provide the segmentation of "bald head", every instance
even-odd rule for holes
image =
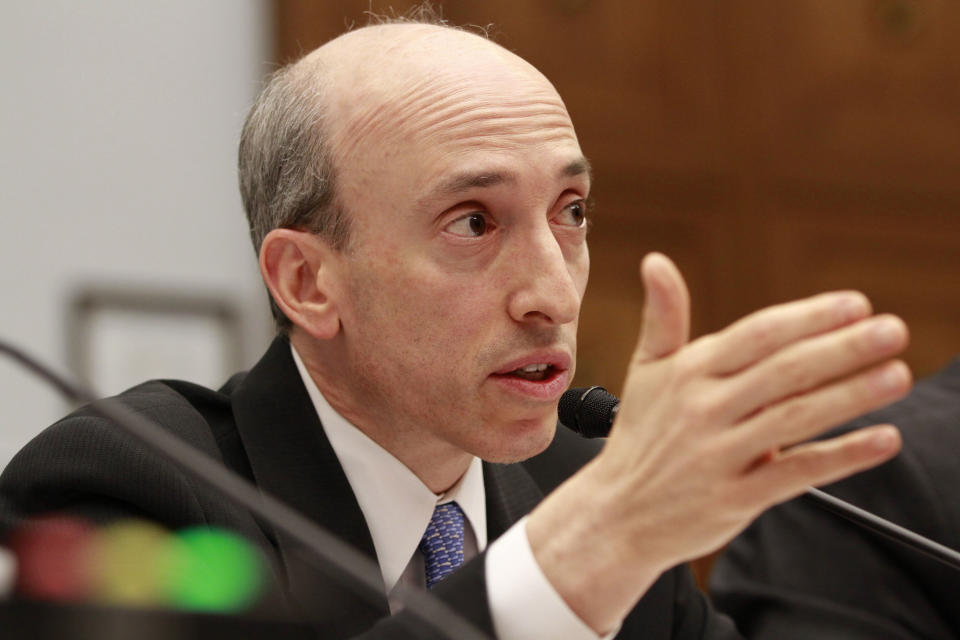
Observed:
[[[559,128],[570,122],[559,96],[546,78],[529,63],[480,35],[445,26],[419,23],[393,23],[368,26],[339,36],[275,75],[258,99],[244,127],[240,149],[240,183],[254,245],[257,252],[264,237],[273,228],[303,228],[325,237],[335,248],[346,248],[352,236],[350,210],[356,195],[376,187],[385,167],[400,160],[413,149],[455,137],[467,143],[471,137],[492,135],[511,118],[522,121],[524,110],[549,108]],[[273,311],[282,329],[290,326],[274,304]]]
[[[328,94],[327,105],[330,148],[337,166],[377,164],[390,161],[399,150],[415,143],[435,143],[446,134],[467,137],[485,134],[489,127],[477,128],[487,113],[495,111],[508,116],[511,107],[552,103],[559,117],[568,118],[562,102],[551,84],[536,68],[506,49],[476,34],[441,26],[420,24],[390,24],[373,26],[345,34],[316,51],[304,62],[324,69],[333,91]]]

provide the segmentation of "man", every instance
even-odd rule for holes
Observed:
[[[800,499],[773,508],[733,541],[716,565],[710,587],[719,605],[736,618],[740,630],[756,638],[841,638],[845,640],[860,638],[955,638],[960,636],[960,611],[956,605],[960,586],[960,572],[925,555],[847,522]],[[960,504],[956,498],[958,470],[956,460],[960,445],[960,360],[954,360],[945,370],[918,383],[907,398],[842,427],[836,432],[843,433],[873,422],[895,420],[903,429],[903,451],[897,458],[877,468],[827,487],[826,491],[951,548],[960,549]]]
[[[464,529],[466,564],[432,590],[498,638],[645,637],[732,637],[732,626],[714,613],[679,564],[719,547],[769,505],[890,458],[900,443],[889,425],[863,430],[829,442],[789,448],[831,425],[902,396],[910,382],[906,366],[890,359],[904,347],[907,331],[896,317],[870,317],[869,303],[858,293],[834,293],[762,311],[721,332],[687,345],[689,301],[681,276],[665,256],[649,255],[640,267],[648,298],[641,338],[631,365],[618,421],[601,453],[556,431],[557,400],[574,375],[576,322],[588,275],[585,212],[591,177],[566,109],[551,84],[527,62],[479,36],[435,24],[383,24],[352,31],[328,43],[276,76],[255,104],[244,130],[240,153],[241,186],[263,277],[283,332],[257,366],[216,393],[179,383],[153,383],[126,393],[122,399],[378,559],[388,595],[395,583],[433,583],[432,529]],[[290,543],[113,433],[103,422],[80,414],[41,436],[5,472],[2,487],[24,511],[65,506],[106,517],[132,510],[175,527],[199,521],[226,524],[259,541],[280,560],[289,597],[327,630],[357,634],[388,613],[387,605],[365,608],[297,559]],[[393,618],[377,625],[387,637],[397,637]],[[538,506],[558,475],[572,475]],[[51,471],[51,458],[70,463]]]

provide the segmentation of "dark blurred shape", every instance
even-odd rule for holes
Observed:
[[[304,624],[247,616],[233,616],[144,609],[119,608],[106,606],[14,601],[0,604],[0,629],[5,640],[149,640],[288,640],[315,639],[319,637],[316,629]]]

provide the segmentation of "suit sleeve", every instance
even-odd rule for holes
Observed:
[[[675,628],[672,638],[696,638],[704,640],[739,640],[743,638],[732,620],[714,608],[711,601],[696,584],[691,571],[685,565],[674,570],[676,577],[676,587],[674,601]]]
[[[730,614],[747,637],[761,639],[826,638],[849,639],[960,638],[960,612],[955,601],[960,589],[960,572],[827,512],[801,498],[783,504],[765,513],[731,544],[715,565],[710,586],[718,607]],[[889,463],[824,488],[829,493],[954,549],[960,544],[960,501],[957,496],[958,476],[956,453],[960,448],[960,360],[937,376],[921,382],[907,398],[885,409],[855,421],[830,435],[877,423],[890,422],[900,427],[904,450]]]
[[[711,580],[711,590],[718,606],[734,618],[747,637],[759,640],[772,639],[785,640],[815,638],[845,640],[932,638],[957,637],[947,630],[940,615],[931,605],[910,569],[918,559],[905,558],[887,543],[861,532],[825,512],[819,513],[816,507],[798,501],[780,506],[762,517],[732,543],[715,567]]]

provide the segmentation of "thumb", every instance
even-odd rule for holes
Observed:
[[[690,324],[690,296],[685,283],[679,271],[672,261],[663,254],[654,252],[645,256],[641,264],[640,272],[646,293],[640,339],[633,358],[634,362],[645,362],[666,356],[683,346],[689,340]]]

